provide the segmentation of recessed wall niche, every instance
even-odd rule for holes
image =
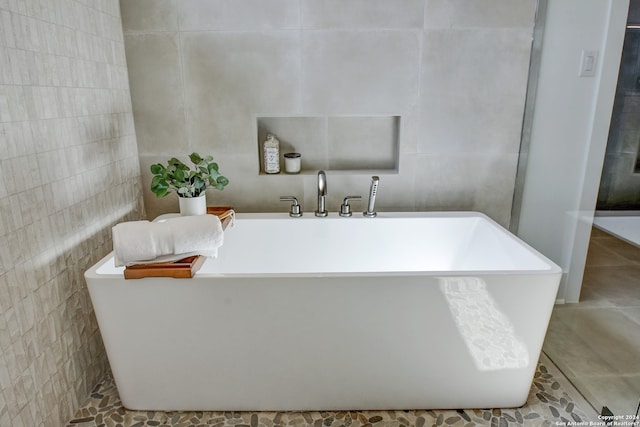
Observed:
[[[301,153],[301,173],[314,173],[319,170],[342,171],[371,171],[397,173],[401,122],[401,116],[295,116],[293,117],[256,117],[259,173],[264,175],[263,146],[268,133],[273,135],[280,141],[280,155],[281,173],[284,173],[284,163],[283,154],[291,152]]]

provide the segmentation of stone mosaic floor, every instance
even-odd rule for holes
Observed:
[[[422,410],[400,411],[371,411],[335,412],[331,411],[309,412],[179,412],[131,411],[123,408],[112,378],[109,374],[96,386],[86,404],[77,411],[73,419],[68,423],[67,427],[126,427],[165,426],[268,427],[285,426],[344,427],[439,426],[467,427],[476,426],[493,426],[497,427],[512,426],[561,426],[574,425],[588,419],[584,412],[580,409],[544,365],[538,364],[530,394],[526,405],[521,408],[431,411]]]

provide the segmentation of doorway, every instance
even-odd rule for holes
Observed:
[[[634,216],[640,208],[640,43],[640,0],[630,0],[629,10],[611,120],[597,202],[597,215],[618,214],[630,211]]]
[[[626,416],[636,416],[640,399],[640,214],[640,170],[639,151],[640,145],[640,0],[631,0],[629,9],[616,90],[612,110],[603,170],[598,193],[596,213],[590,235],[579,303],[559,305],[555,307],[543,350],[599,413]]]

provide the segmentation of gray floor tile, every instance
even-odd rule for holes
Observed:
[[[580,303],[555,306],[543,349],[545,353],[597,411],[606,406],[618,415],[630,415],[635,413],[640,395],[640,249],[595,228],[593,228],[584,277]]]

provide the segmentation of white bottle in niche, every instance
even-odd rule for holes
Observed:
[[[264,158],[264,172],[268,174],[276,174],[280,172],[279,140],[274,136],[272,134],[268,134],[265,141],[263,146]]]

